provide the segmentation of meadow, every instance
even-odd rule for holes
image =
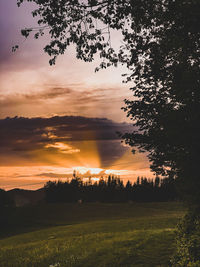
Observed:
[[[61,204],[45,204],[38,206],[30,207],[14,208],[4,211],[7,221],[1,228],[0,237],[0,267],[24,267],[28,266],[41,267],[55,267],[59,266],[74,267],[82,266],[91,267],[126,267],[130,266],[139,267],[144,267],[169,266],[170,258],[175,248],[174,238],[176,225],[180,218],[184,215],[186,210],[182,203],[175,202],[165,202],[161,203],[134,203],[112,204],[105,203]]]

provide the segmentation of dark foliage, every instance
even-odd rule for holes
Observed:
[[[199,213],[200,214],[199,210],[195,210],[195,211],[188,213],[180,223],[179,222],[176,238],[176,253],[173,258],[171,262],[173,267],[181,267],[185,266],[192,267],[199,267],[200,265],[200,217]]]
[[[140,179],[138,176],[137,182],[132,184],[129,180],[125,186],[120,179],[113,176],[109,176],[105,181],[102,177],[98,182],[93,183],[90,181],[84,183],[80,178],[74,177],[71,181],[63,182],[60,181],[56,182],[49,181],[45,186],[46,198],[47,202],[76,202],[80,200],[84,202],[115,202],[138,201],[142,202],[165,201],[172,201],[177,199],[177,194],[175,188],[175,183],[174,179],[165,178],[161,180],[157,177],[154,182],[153,180],[141,177]]]

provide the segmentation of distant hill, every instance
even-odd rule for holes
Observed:
[[[16,207],[20,207],[30,205],[35,205],[37,204],[45,201],[45,195],[44,188],[43,188],[36,190],[27,190],[16,188],[8,191],[7,191],[10,197],[13,201]]]

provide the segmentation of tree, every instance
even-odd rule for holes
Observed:
[[[127,144],[142,151],[147,151],[152,170],[159,175],[168,176],[173,176],[179,180],[185,194],[194,202],[200,204],[200,180],[198,167],[200,163],[199,157],[200,143],[200,127],[199,123],[200,115],[200,10],[200,0],[194,0],[89,0],[85,1],[77,0],[26,0],[35,3],[39,6],[31,14],[38,17],[39,28],[25,29],[21,32],[26,38],[32,31],[36,39],[46,31],[50,33],[51,41],[43,48],[51,57],[50,64],[54,64],[57,56],[64,53],[68,46],[72,44],[76,46],[77,57],[86,61],[92,61],[96,53],[102,58],[102,62],[96,70],[113,65],[124,64],[127,68],[127,74],[124,74],[125,81],[132,83],[133,100],[125,100],[126,105],[124,108],[137,130],[130,134],[126,134],[122,136]],[[123,37],[123,44],[116,52],[112,47],[110,41],[112,30],[120,30]],[[18,0],[18,6],[25,0]]]

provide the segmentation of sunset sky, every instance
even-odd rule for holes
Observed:
[[[49,57],[42,50],[48,39],[48,35],[38,40],[31,38],[25,40],[20,34],[20,29],[36,25],[30,14],[33,7],[29,4],[24,4],[20,9],[16,5],[16,0],[1,0],[0,5],[0,188],[9,189],[16,187],[34,189],[42,187],[46,181],[71,177],[73,170],[77,170],[84,178],[91,176],[95,178],[112,173],[119,175],[123,179],[134,179],[139,175],[151,176],[148,161],[144,154],[132,154],[130,148],[121,142],[115,131],[126,132],[132,130],[131,122],[126,118],[126,114],[121,109],[124,99],[131,97],[130,84],[123,84],[121,74],[127,71],[121,67],[102,70],[97,73],[93,72],[100,62],[98,59],[91,63],[86,63],[76,59],[74,48],[70,48],[64,56],[59,57],[55,66],[49,66]],[[120,34],[115,32],[111,35],[113,47],[120,43]],[[11,52],[11,47],[18,43],[20,47],[15,54]]]

